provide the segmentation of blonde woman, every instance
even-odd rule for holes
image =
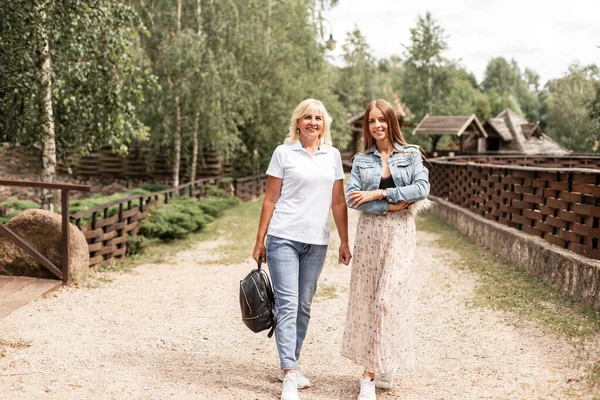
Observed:
[[[354,244],[354,258],[351,275],[351,283],[342,352],[344,356],[363,366],[364,370],[360,383],[359,400],[375,400],[377,387],[387,389],[392,387],[394,374],[397,368],[411,369],[414,363],[413,342],[413,308],[415,292],[414,288],[413,267],[416,244],[415,213],[432,205],[426,198],[429,192],[428,171],[425,167],[418,148],[407,143],[403,136],[393,107],[386,100],[376,100],[369,103],[364,114],[363,136],[366,149],[355,156],[346,191],[348,206],[361,211]]]
[[[331,210],[341,241],[339,249],[339,262],[348,265],[351,257],[348,241],[348,220],[343,185],[344,176],[340,152],[331,145],[330,128],[331,120],[322,102],[312,99],[307,99],[300,103],[293,112],[290,124],[289,137],[274,152],[267,172],[268,182],[260,217],[253,257],[256,261],[260,256],[267,260],[274,289],[277,324],[275,333],[281,371],[279,379],[283,382],[281,400],[299,400],[297,388],[310,387],[310,382],[299,369],[298,362],[308,327],[312,300],[325,259],[329,238],[329,211]]]

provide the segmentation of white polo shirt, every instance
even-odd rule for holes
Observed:
[[[329,241],[329,213],[331,206],[333,185],[335,180],[343,179],[344,175],[340,153],[336,148],[322,144],[314,155],[309,154],[302,146],[301,141],[290,144],[279,145],[274,152],[266,174],[274,177],[283,179],[280,197],[276,204],[267,232],[270,235],[309,244],[327,245]]]

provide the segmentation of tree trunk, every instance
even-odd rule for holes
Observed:
[[[196,181],[197,160],[198,154],[198,143],[199,125],[200,113],[198,109],[195,114],[194,127],[192,141],[192,156],[191,165],[190,172],[191,170],[190,181]],[[201,24],[201,0],[197,0],[197,32],[199,37],[198,40],[199,40],[202,33]]]
[[[197,32],[200,37],[202,31],[201,22],[201,0],[197,0],[197,26],[198,30]]]
[[[198,152],[198,143],[199,123],[199,119],[200,115],[199,111],[196,111],[194,126],[192,142],[193,146],[192,152],[191,171],[190,181],[196,181],[196,171]]]
[[[268,0],[268,11],[267,18],[266,47],[266,53],[267,59],[270,55],[271,39],[271,26],[272,6],[272,0]]]
[[[43,132],[42,141],[42,165],[40,177],[42,182],[50,183],[54,181],[56,177],[56,152],[55,133],[53,116],[52,97],[51,66],[51,58],[49,50],[49,43],[45,29],[46,21],[46,12],[44,8],[41,9],[41,27],[43,42],[43,47],[41,51],[41,72],[39,102],[40,112],[40,120]],[[41,200],[41,205],[43,209],[51,211],[57,211],[58,197],[55,191],[47,189],[42,189]]]
[[[174,156],[173,177],[173,186],[178,188],[179,184],[179,179],[181,151],[181,113],[180,100],[179,95],[175,95],[176,119],[176,128],[174,138],[174,148],[175,152]],[[182,4],[182,0],[178,0],[177,17],[177,31],[179,32],[181,29],[181,20]],[[172,89],[174,85],[169,77],[169,82]]]
[[[176,116],[176,129],[174,137],[175,156],[173,171],[173,186],[178,188],[179,184],[180,158],[181,152],[181,112],[180,107],[179,96],[177,95],[175,96]]]

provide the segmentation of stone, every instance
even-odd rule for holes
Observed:
[[[22,212],[8,221],[5,225],[17,235],[60,268],[62,261],[62,247],[61,243],[62,227],[61,215],[40,209],[30,209]],[[55,277],[55,275],[14,244],[9,238],[0,235],[0,274],[51,278]],[[87,279],[89,271],[89,254],[87,242],[83,233],[74,225],[70,223],[70,272],[72,283],[83,283]]]

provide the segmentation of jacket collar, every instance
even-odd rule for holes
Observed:
[[[380,154],[377,149],[375,142],[370,149],[366,150],[365,149],[365,153],[374,153],[372,154],[378,155]],[[402,149],[405,147],[400,144],[401,143],[395,142],[394,143],[392,153],[397,153],[399,152],[398,148]]]

